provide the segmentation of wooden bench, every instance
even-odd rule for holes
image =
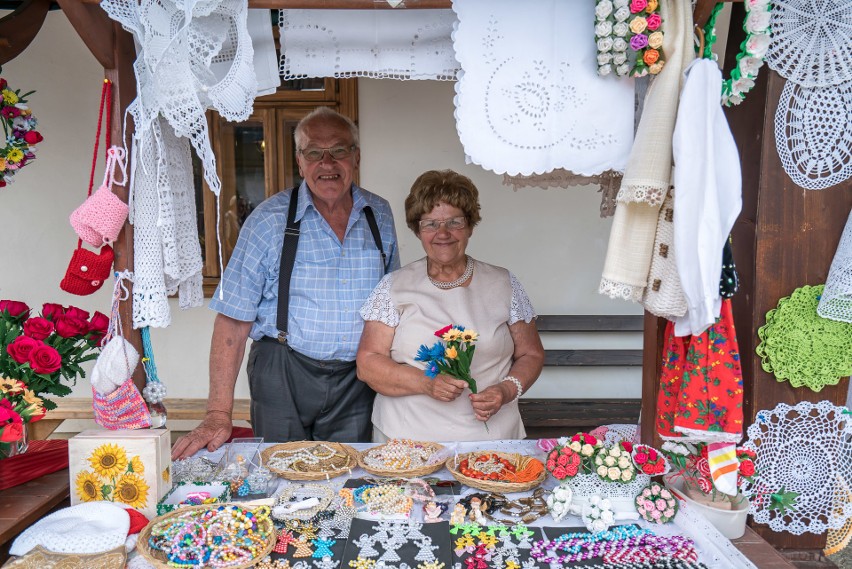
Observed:
[[[602,424],[637,423],[642,399],[574,399],[552,398],[522,398],[519,402],[520,411],[526,428],[528,438],[538,438],[568,435],[581,431],[586,431]],[[561,333],[584,333],[620,332],[641,333],[643,329],[643,315],[540,315],[536,321],[538,329],[543,335]],[[620,366],[642,367],[642,349],[546,349],[544,367],[556,367]]]
[[[62,398],[57,400],[58,407],[54,410],[49,412],[43,420],[29,424],[29,435],[34,440],[44,440],[66,419],[93,419],[92,400],[88,398]],[[182,398],[165,399],[168,418],[172,420],[203,420],[206,410],[206,399]],[[239,420],[248,421],[250,417],[250,399],[236,399],[234,402],[233,421]]]

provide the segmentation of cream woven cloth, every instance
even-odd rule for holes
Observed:
[[[599,292],[613,298],[638,301],[642,299],[648,278],[656,231],[658,212],[671,183],[672,153],[672,139],[683,76],[683,72],[695,57],[693,45],[692,14],[689,3],[681,0],[663,0],[660,4],[663,20],[666,24],[664,50],[668,59],[666,66],[654,81],[647,94],[645,106],[620,190]]]

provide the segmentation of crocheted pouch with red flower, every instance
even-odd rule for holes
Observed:
[[[99,253],[84,249],[78,240],[78,247],[73,254],[65,275],[60,284],[61,289],[72,294],[83,296],[92,294],[100,288],[111,274],[114,256],[112,248],[108,246],[102,247]]]
[[[126,429],[139,429],[151,427],[151,418],[145,402],[130,377],[109,395],[103,395],[92,387],[94,416],[96,422],[103,427],[111,430]]]

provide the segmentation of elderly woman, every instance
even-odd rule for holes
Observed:
[[[480,219],[478,191],[470,179],[454,171],[426,171],[414,183],[405,203],[407,224],[421,242],[427,256],[385,276],[362,307],[361,313],[366,322],[356,358],[358,377],[377,392],[372,418],[375,441],[397,438],[438,441],[524,438],[525,432],[518,408],[518,398],[537,380],[543,366],[544,352],[534,321],[535,314],[523,287],[509,270],[477,261],[466,254],[467,243]],[[435,342],[435,332],[451,323],[479,333],[470,370],[479,392],[472,394],[465,381],[441,374],[431,379],[424,372],[424,365],[414,360],[421,345]]]

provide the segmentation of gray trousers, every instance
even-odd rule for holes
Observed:
[[[341,442],[370,442],[372,435],[371,415],[375,392],[356,377],[355,362],[335,360],[314,360],[271,338],[252,342],[247,367],[251,399],[251,423],[256,436],[261,436],[268,442],[280,442],[302,440],[317,440]]]

